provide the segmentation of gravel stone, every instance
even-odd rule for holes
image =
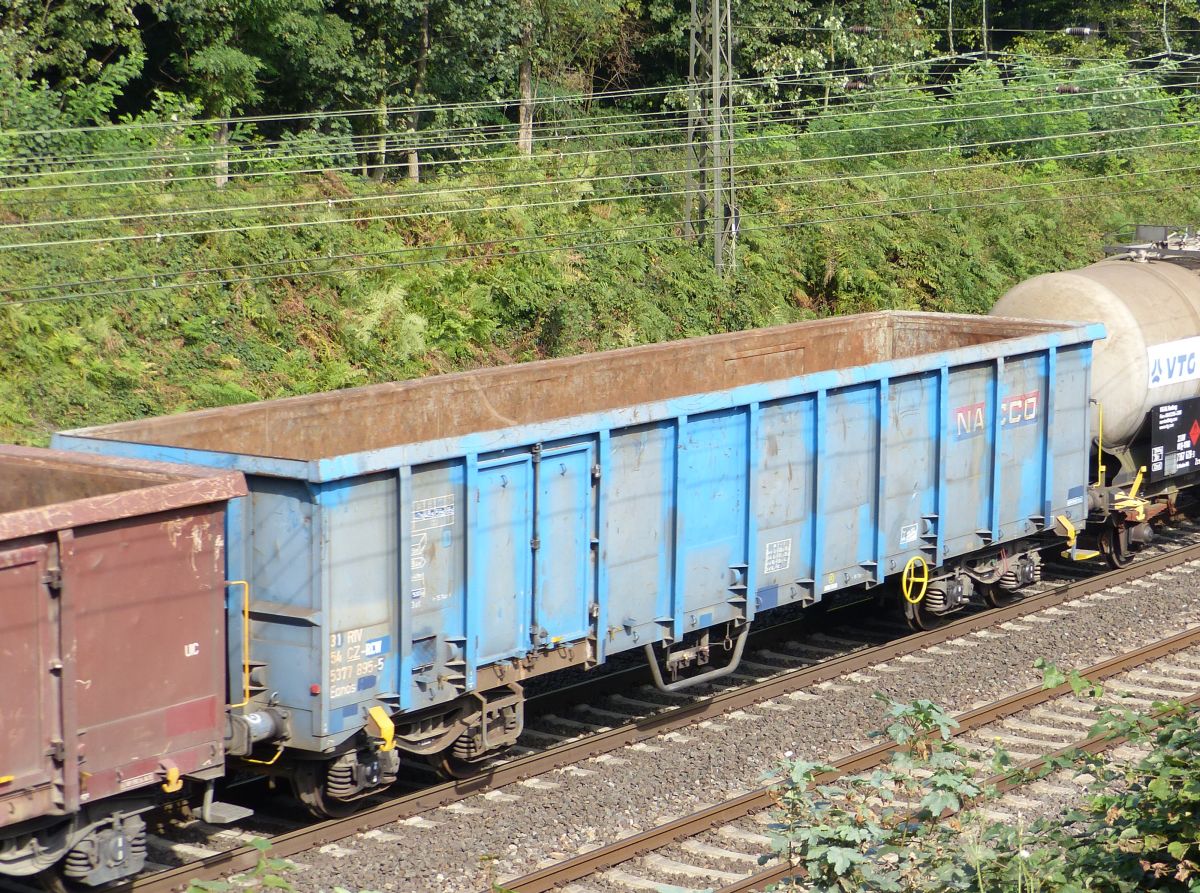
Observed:
[[[692,725],[675,735],[650,740],[651,747],[622,749],[613,760],[590,759],[582,766],[588,775],[562,769],[543,777],[557,787],[515,784],[504,788],[505,797],[474,796],[463,804],[478,812],[437,810],[427,816],[437,825],[423,828],[395,824],[381,830],[399,839],[359,834],[338,844],[351,854],[304,853],[307,870],[291,879],[300,893],[331,893],[334,886],[401,893],[472,893],[535,869],[549,860],[619,839],[669,817],[680,816],[760,785],[763,776],[789,751],[811,759],[831,760],[869,745],[868,733],[882,724],[883,712],[873,695],[877,690],[902,701],[927,696],[957,713],[1041,681],[1033,660],[1041,657],[1065,667],[1082,667],[1200,622],[1200,567],[1190,566],[1184,572],[1157,575],[1150,587],[1129,587],[1114,597],[1083,599],[1041,614],[1038,622],[1019,622],[1019,628],[976,634],[915,661],[892,661],[886,673],[870,667],[861,679],[810,690],[811,700],[776,699],[793,710],[749,707],[742,717]],[[629,890],[602,878],[588,879],[588,890]],[[738,849],[729,840],[713,837],[712,845]],[[641,701],[653,698],[640,689],[630,694]]]

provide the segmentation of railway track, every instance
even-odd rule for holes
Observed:
[[[773,821],[767,811],[774,803],[770,787],[763,787],[516,879],[501,882],[515,893],[540,893],[567,886],[578,893],[594,889],[578,882],[595,877],[631,890],[655,890],[669,884],[682,893],[689,893],[688,880],[706,889],[721,883],[718,893],[756,892],[796,874],[793,866],[779,863],[761,871],[732,872],[730,864],[757,865],[759,853],[769,853],[769,840],[761,831]],[[1090,736],[1087,731],[1093,722],[1092,704],[1072,696],[1071,686],[1066,682],[1052,689],[1033,687],[957,716],[956,736],[986,755],[991,738],[1002,743],[1024,771],[1038,769],[1051,757],[1079,748],[1095,753],[1122,741]],[[1200,703],[1200,626],[1083,669],[1081,674],[1095,681],[1111,680],[1117,689],[1133,694],[1120,703],[1149,707],[1154,700],[1177,699],[1190,704]],[[866,772],[884,763],[897,748],[891,741],[847,755],[833,763],[837,771],[818,777],[818,783],[828,783],[843,775]],[[984,779],[981,787],[1016,788],[1010,771]]]
[[[842,643],[853,651],[829,657],[829,649],[818,646],[815,653],[825,659],[789,670],[776,667],[770,674],[703,698],[679,697],[660,704],[641,702],[646,714],[608,727],[594,726],[562,741],[563,735],[550,733],[544,749],[495,761],[473,777],[428,786],[378,804],[348,819],[325,821],[271,835],[272,855],[285,857],[332,844],[349,836],[377,829],[400,820],[418,821],[422,813],[561,768],[698,723],[835,680],[874,665],[903,658],[962,636],[995,627],[1163,570],[1200,559],[1200,544],[1190,544],[1147,557],[1122,570],[1057,584],[1045,583],[1047,589],[1007,606],[963,616],[936,629],[873,645],[867,640]],[[117,889],[153,893],[184,889],[191,879],[212,880],[254,867],[260,854],[245,843],[248,833],[226,831],[223,851],[212,852],[213,841],[176,850],[182,855],[197,854],[186,863],[141,876]],[[595,691],[626,691],[641,679],[642,667],[606,673]],[[544,705],[565,704],[571,699],[561,691],[545,695]],[[1194,532],[1177,531],[1177,538],[1194,540]]]

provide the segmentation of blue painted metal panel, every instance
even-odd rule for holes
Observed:
[[[986,434],[988,440],[989,452],[987,459],[991,485],[987,498],[988,509],[986,531],[983,535],[985,542],[995,542],[1003,538],[1000,524],[1003,469],[1001,457],[1001,444],[1005,439],[1002,424],[1004,401],[1003,387],[1004,371],[1004,358],[997,358],[991,370],[989,405],[994,415]]]
[[[936,566],[949,550],[946,544],[949,454],[949,445],[952,433],[950,407],[949,370],[943,363],[938,372],[937,414],[931,425],[937,441],[937,471],[935,480],[936,492],[936,515],[932,520],[935,536],[933,543],[932,563]]]
[[[603,632],[609,629],[610,607],[610,590],[608,556],[606,544],[601,533],[609,529],[609,507],[611,500],[610,475],[604,470],[613,468],[610,431],[601,431],[598,436],[598,463],[600,475],[597,491],[597,503],[596,520],[598,539],[595,551],[596,561],[596,630],[600,633],[596,638],[597,660],[603,662],[606,658],[609,638]]]
[[[328,722],[317,728],[319,736],[339,732],[347,726],[356,729],[369,707],[382,697],[395,697],[398,691],[396,648],[400,639],[396,546],[398,534],[397,474],[380,473],[355,479],[321,484],[315,498],[320,514],[317,546],[321,556],[320,565],[329,644],[327,680]]]
[[[1047,358],[1045,353],[1011,358],[1004,363],[1001,389],[1000,426],[1002,433],[1000,460],[1004,485],[1000,493],[999,521],[1002,540],[1036,531],[1039,527],[1032,519],[1042,515],[1046,415],[1044,409],[1044,399],[1048,390],[1046,376]]]
[[[554,645],[582,640],[590,634],[591,610],[595,600],[595,553],[592,543],[595,532],[593,486],[594,447],[590,441],[580,444],[544,450],[541,455],[538,471],[536,581],[533,622],[539,645]]]
[[[826,548],[822,561],[825,576],[821,592],[874,579],[873,564],[876,552],[876,525],[874,520],[879,457],[878,388],[874,383],[829,392],[827,407],[829,419],[824,428],[826,439],[820,458],[831,485],[822,500],[822,512],[827,528]]]
[[[400,690],[403,704],[421,708],[455,698],[465,673],[466,613],[466,539],[462,512],[466,502],[465,468],[463,462],[440,462],[415,468],[401,513],[409,528],[409,539],[400,553],[401,565],[407,568],[408,582],[398,595],[411,617],[400,638],[409,651],[411,671],[406,685],[402,680]]]
[[[480,463],[476,476],[474,503],[478,514],[472,551],[474,562],[470,599],[480,606],[480,623],[471,632],[479,641],[475,667],[514,657],[524,656],[529,651],[532,578],[532,514],[534,491],[532,459],[528,454]]]
[[[1044,421],[1042,428],[1043,435],[1042,452],[1043,467],[1042,484],[1042,498],[1040,514],[1044,525],[1051,525],[1053,517],[1055,456],[1054,443],[1052,432],[1055,426],[1056,384],[1058,376],[1058,351],[1051,347],[1047,352],[1046,386],[1043,399]]]
[[[1054,396],[1054,421],[1051,433],[1054,457],[1053,490],[1050,516],[1065,515],[1079,527],[1087,515],[1086,485],[1091,442],[1089,430],[1090,416],[1090,380],[1092,355],[1089,345],[1061,348],[1057,354]]]
[[[606,485],[605,523],[601,530],[601,550],[608,573],[607,623],[602,629],[610,653],[661,640],[662,626],[656,620],[669,617],[674,565],[674,505],[675,425],[670,422],[613,431],[610,442],[611,461],[601,472]]]
[[[885,378],[879,382],[877,389],[877,404],[875,410],[878,425],[877,446],[876,450],[877,468],[874,475],[875,483],[873,524],[875,537],[873,562],[874,566],[874,582],[883,584],[887,575],[886,569],[889,546],[886,534],[886,483],[889,476],[889,460],[892,450],[891,437],[890,382]]]
[[[747,557],[748,565],[745,571],[745,584],[744,597],[740,602],[745,619],[753,621],[756,611],[759,571],[760,564],[754,559],[758,554],[758,529],[760,488],[759,471],[761,464],[761,405],[755,401],[747,407],[746,443],[747,493],[748,506],[745,515],[745,534],[741,553]]]
[[[730,599],[745,591],[747,557],[745,552],[748,503],[747,411],[737,410],[689,417],[680,451],[680,480],[677,552],[681,557],[675,588],[675,636],[698,629],[703,615],[712,614],[711,625],[742,616],[743,610],[732,605]]]
[[[240,533],[231,529],[231,553],[237,551],[244,563],[245,579],[251,582],[251,657],[267,664],[266,684],[292,712],[292,727],[300,747],[318,740],[323,733],[328,702],[328,652],[326,646],[326,606],[320,581],[319,538],[312,533],[321,523],[313,486],[304,481],[254,476],[248,479],[250,494],[243,503]],[[233,655],[232,678],[241,680],[242,658],[240,650]],[[318,696],[309,693],[312,684],[322,686]],[[229,642],[241,644],[231,633]],[[240,630],[240,619],[234,628]]]
[[[948,429],[944,483],[946,495],[943,523],[943,558],[979,548],[990,540],[991,526],[993,433],[997,414],[993,393],[994,363],[950,369],[948,380],[949,417],[944,421]]]
[[[1045,515],[1067,513],[1078,525],[1085,516],[1090,339],[1102,336],[1102,327],[1086,326],[768,381],[572,417],[318,459],[307,462],[112,440],[85,431],[56,435],[54,445],[100,453],[232,467],[249,472],[251,495],[227,517],[230,577],[252,580],[252,657],[267,664],[270,687],[293,716],[294,746],[324,749],[356,732],[365,708],[376,700],[408,711],[447,700],[475,686],[476,669],[538,648],[532,625],[568,642],[596,634],[599,657],[789,603],[897,572],[912,553],[942,559],[972,550],[994,535],[1009,537]],[[1010,419],[1011,397],[1037,390],[1045,397],[1028,418]],[[237,678],[241,659],[237,604],[230,600],[231,677]],[[533,549],[535,504],[540,549]],[[378,672],[360,672],[373,657]]]
[[[822,388],[816,391],[813,430],[812,456],[814,471],[812,495],[813,502],[810,510],[814,527],[813,541],[811,599],[819,601],[823,592],[836,589],[836,576],[832,574],[826,575],[826,558],[825,554],[828,525],[826,519],[826,497],[830,491],[829,458],[826,448],[827,439],[826,433],[831,426],[831,416],[829,410],[829,396],[827,390]]]
[[[939,482],[938,476],[942,421],[939,396],[940,376],[936,371],[889,382],[887,393],[887,474],[881,476],[884,493],[884,511],[880,531],[884,546],[882,553],[883,572],[888,575],[900,572],[911,556],[920,555],[930,561],[933,557],[926,548],[936,534],[936,516],[939,512],[938,505]]]
[[[816,512],[811,511],[814,500],[816,398],[811,395],[764,404],[760,412],[758,441],[757,504],[756,516],[758,529],[755,567],[759,573],[756,588],[756,610],[765,610],[798,601],[811,593]]]

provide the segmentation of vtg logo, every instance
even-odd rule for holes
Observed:
[[[1177,381],[1186,381],[1197,377],[1197,354],[1193,352],[1176,354],[1163,357],[1156,357],[1152,359],[1150,370],[1150,386],[1154,387]]]
[[[1200,379],[1200,337],[1192,337],[1150,346],[1147,350],[1147,358],[1148,388],[1155,388]]]
[[[1035,390],[1026,393],[1011,395],[1001,400],[1000,413],[1000,426],[1005,427],[1012,427],[1030,424],[1036,421],[1039,413],[1040,391]],[[956,439],[965,439],[982,433],[988,426],[985,401],[956,408],[954,412],[954,429]]]

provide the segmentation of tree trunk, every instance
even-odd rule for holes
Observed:
[[[423,101],[430,44],[429,4],[425,4],[422,10],[420,45],[415,74],[413,93],[414,105],[420,105]],[[409,181],[420,182],[420,168],[419,153],[415,147],[409,149],[407,167]],[[410,129],[413,134],[412,139],[416,142],[421,112],[414,110],[410,117]]]
[[[214,137],[214,145],[219,150],[214,164],[215,170],[214,180],[216,188],[222,188],[227,184],[229,177],[229,160],[227,148],[230,135],[230,128],[228,122],[222,121],[217,127]]]
[[[534,114],[532,68],[533,30],[531,18],[527,18],[522,30],[521,43],[522,51],[519,72],[519,90],[520,94],[519,117],[518,150],[521,155],[528,156],[532,154],[533,140],[533,118]]]
[[[386,93],[381,93],[378,100],[376,152],[375,164],[371,177],[377,182],[381,182],[384,178],[386,164],[387,140],[386,134],[388,118],[387,97]]]
[[[954,39],[953,0],[948,0],[948,14],[947,33],[949,54],[953,56],[955,52]]]

